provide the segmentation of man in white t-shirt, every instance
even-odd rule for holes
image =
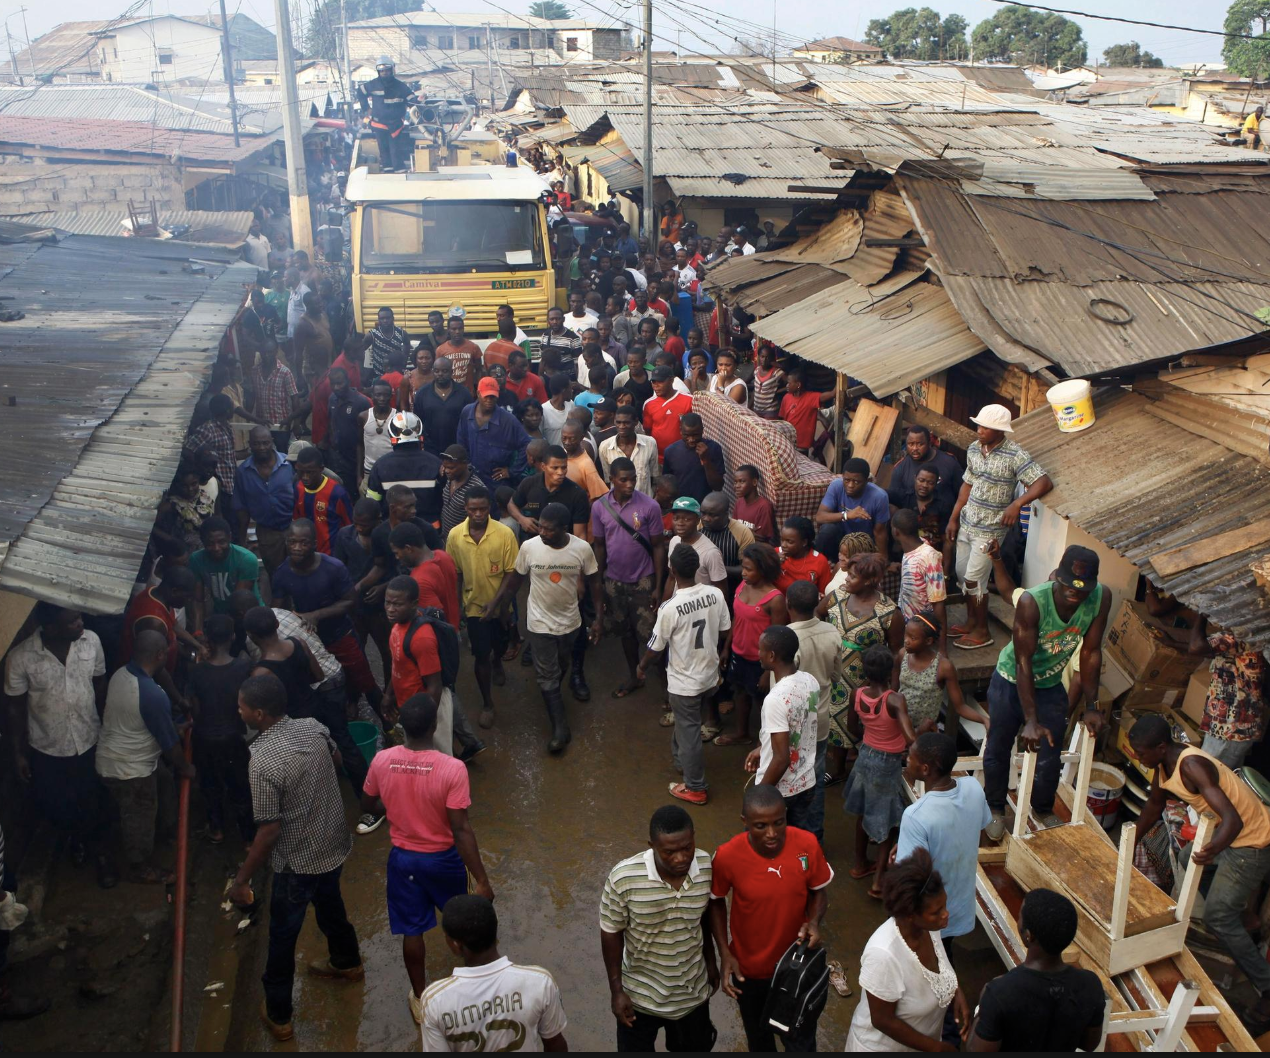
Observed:
[[[669,542],[668,553],[673,553],[675,547],[681,543],[691,546],[698,555],[699,564],[695,579],[698,584],[711,584],[722,591],[727,587],[727,573],[722,554],[717,546],[700,532],[700,503],[692,496],[680,496],[674,500],[671,506],[672,524],[676,534]],[[667,577],[664,598],[668,600],[675,590],[673,578]]]
[[[690,545],[681,544],[671,550],[669,566],[675,582],[674,595],[660,607],[645,656],[637,670],[637,679],[644,680],[646,667],[663,651],[669,651],[667,670],[667,693],[674,719],[672,754],[676,766],[682,770],[683,782],[669,784],[669,793],[675,798],[702,806],[708,801],[701,733],[703,699],[714,691],[719,681],[719,659],[731,621],[726,599],[716,586],[696,582],[700,556]]]
[[[521,1051],[532,1052],[563,1052],[569,1049],[563,1034],[567,1024],[558,987],[549,971],[537,966],[513,964],[509,958],[500,955],[497,946],[497,916],[489,900],[474,894],[453,896],[444,906],[441,921],[447,947],[465,964],[455,968],[453,975],[435,982],[423,992],[422,1051],[427,1052]]]
[[[572,516],[564,503],[548,503],[538,514],[539,536],[526,541],[521,547],[513,571],[504,578],[498,592],[482,614],[487,621],[498,616],[528,576],[530,584],[527,612],[527,628],[536,676],[553,730],[547,749],[554,754],[562,751],[571,738],[561,691],[561,681],[570,668],[574,642],[582,629],[577,590],[578,579],[585,577],[596,617],[587,633],[592,643],[598,643],[602,629],[603,597],[597,563],[591,546],[568,531]]]
[[[746,770],[755,774],[755,785],[775,785],[786,802],[788,825],[807,829],[815,794],[815,764],[820,684],[814,675],[796,668],[795,659],[799,649],[798,634],[786,626],[774,624],[764,631],[759,642],[759,660],[764,670],[771,672],[772,686],[762,705],[759,747],[751,751],[745,762]]]

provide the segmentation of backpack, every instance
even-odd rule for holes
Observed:
[[[461,659],[459,637],[456,629],[446,621],[442,611],[432,607],[419,609],[406,632],[403,641],[403,654],[413,662],[412,645],[413,638],[417,631],[425,625],[430,626],[435,634],[441,665],[441,679],[444,687],[454,689],[459,672]]]
[[[781,957],[772,976],[769,993],[762,1014],[764,1022],[780,1033],[792,1034],[809,1025],[813,1025],[826,1005],[829,975],[825,948],[809,949],[806,941],[796,941]]]

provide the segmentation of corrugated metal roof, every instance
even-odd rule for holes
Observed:
[[[969,194],[1016,198],[1044,199],[1055,201],[1080,200],[1154,200],[1155,195],[1138,174],[1130,170],[1093,167],[1070,168],[1051,165],[1030,165],[993,159],[982,163],[982,171],[974,177],[960,179],[961,189]]]
[[[877,397],[885,397],[984,350],[984,343],[969,331],[944,291],[932,283],[916,283],[880,299],[852,280],[847,280],[751,324],[754,333],[787,351],[863,381]]]
[[[227,103],[227,89],[223,106],[214,101],[214,88],[202,97],[147,89],[140,85],[114,84],[75,84],[32,87],[0,86],[0,112],[7,116],[76,120],[105,120],[143,123],[160,129],[232,133],[232,122]],[[240,130],[249,133],[270,132],[280,127],[280,116],[268,118],[245,111],[240,117]]]
[[[1263,518],[1270,473],[1263,464],[1159,419],[1150,412],[1150,400],[1121,390],[1105,390],[1095,395],[1096,424],[1079,434],[1059,433],[1048,407],[1016,421],[1014,438],[1033,455],[1053,480],[1055,488],[1042,502],[1131,561],[1159,587],[1265,653],[1270,650],[1270,606],[1247,566],[1267,552],[1264,545],[1164,578],[1155,573],[1150,559],[1159,552],[1202,540]],[[1162,502],[1163,497],[1185,497],[1184,502]],[[1162,458],[1142,458],[1140,453],[1162,453]]]
[[[613,191],[630,190],[642,186],[643,169],[627,147],[619,141],[610,143],[603,143],[581,146],[567,146],[562,149],[566,159],[572,166],[587,162],[602,177]]]
[[[0,141],[56,149],[110,152],[207,161],[235,162],[248,159],[281,141],[281,133],[242,137],[239,146],[235,146],[232,135],[206,132],[179,132],[130,121],[92,120],[68,120],[12,116],[0,112]]]
[[[0,470],[0,587],[97,613],[118,613],[126,606],[161,496],[175,471],[189,418],[217,352],[222,334],[235,315],[255,271],[244,262],[227,266],[221,253],[172,242],[74,236],[55,244],[0,246],[0,293],[26,317],[6,325],[0,352],[0,443],[7,456]],[[191,257],[217,260],[196,276],[181,269]]]
[[[97,60],[97,40],[95,33],[112,25],[108,20],[63,22],[36,38],[29,47],[17,53],[5,70],[5,80],[13,80],[11,69],[14,65],[25,79],[33,68],[37,74],[50,74],[56,70],[64,75],[81,74],[98,76],[100,72]]]
[[[236,248],[242,246],[253,217],[250,212],[179,211],[158,211],[159,226],[168,230],[186,226],[190,229],[178,240],[185,244],[222,246]],[[104,211],[44,211],[33,213],[5,215],[8,220],[55,229],[66,234],[108,236],[123,236],[124,224],[129,218],[126,212]]]

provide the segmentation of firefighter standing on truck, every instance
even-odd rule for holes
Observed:
[[[365,120],[373,130],[379,146],[380,168],[382,172],[408,171],[410,158],[413,152],[411,137],[403,130],[407,104],[418,101],[409,86],[396,78],[394,62],[384,54],[376,64],[377,78],[358,86],[358,99]]]

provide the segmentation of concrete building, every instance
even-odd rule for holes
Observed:
[[[541,63],[620,59],[623,26],[607,27],[581,20],[547,20],[490,10],[472,13],[441,13],[417,11],[356,22],[349,25],[349,47],[353,62],[371,64],[382,54],[388,54],[404,68],[435,68],[439,63],[455,64],[456,56],[466,52],[490,53],[496,64],[504,53],[537,53]]]
[[[108,82],[172,84],[183,79],[198,81],[223,80],[222,35],[219,16],[199,15],[185,16],[164,15],[113,24],[105,23],[91,34],[95,43],[92,60],[96,63],[100,79]],[[230,18],[231,51],[237,61],[276,57],[276,41],[272,33],[244,14],[236,14]]]
[[[881,47],[840,36],[833,36],[811,42],[793,50],[792,55],[796,58],[826,63],[851,62],[866,60],[880,60],[885,56]]]

